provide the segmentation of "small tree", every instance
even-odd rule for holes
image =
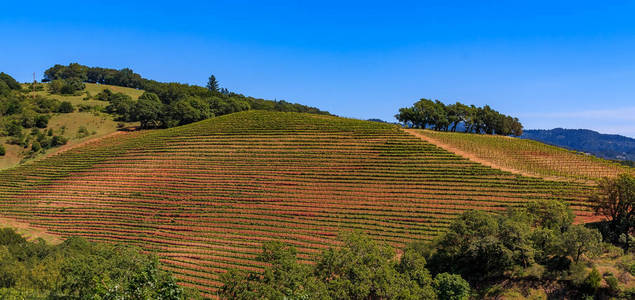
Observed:
[[[156,94],[146,92],[140,96],[135,106],[135,118],[140,121],[142,128],[156,127],[160,125],[161,114],[163,109],[163,105],[159,98]]]
[[[32,144],[31,148],[32,152],[38,152],[42,149],[41,145],[38,141],[34,141]]]
[[[129,96],[122,93],[114,93],[110,98],[110,104],[105,108],[108,113],[119,115],[118,120],[128,122],[135,121],[134,116],[135,101]]]
[[[214,75],[211,75],[208,80],[208,82],[206,86],[209,90],[213,92],[217,92],[219,89],[219,84]]]
[[[627,234],[632,231],[635,225],[635,215],[633,211],[633,207],[635,203],[635,177],[628,174],[622,174],[613,179],[605,178],[600,181],[598,192],[590,197],[591,203],[595,204],[594,210],[596,214],[604,216],[608,219],[610,229],[614,237],[618,237],[623,234]]]
[[[445,273],[441,273],[436,276],[434,280],[434,285],[439,299],[456,300],[465,300],[469,299],[470,291],[470,287],[468,282],[463,279],[460,275],[454,274]]]
[[[602,238],[600,234],[597,230],[587,228],[581,225],[573,225],[563,235],[563,243],[564,251],[573,258],[573,260],[577,263],[582,254],[594,254],[599,251],[601,244],[601,240]]]
[[[67,101],[63,101],[60,105],[57,111],[57,112],[62,113],[70,113],[74,111],[73,105],[69,102]]]
[[[78,91],[84,90],[85,88],[85,84],[79,79],[75,78],[72,78],[64,80],[64,84],[61,89],[61,94],[64,94],[71,95]]]

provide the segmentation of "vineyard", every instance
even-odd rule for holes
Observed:
[[[452,219],[466,210],[479,209],[494,211],[535,199],[559,199],[569,202],[580,218],[591,216],[585,200],[592,187],[581,183],[546,180],[514,174],[475,163],[422,140],[393,125],[327,116],[293,113],[246,111],[170,129],[125,133],[95,141],[48,158],[0,172],[0,217],[11,218],[65,237],[79,235],[98,241],[134,244],[157,254],[168,270],[173,271],[184,286],[196,288],[205,296],[213,298],[220,284],[218,275],[231,268],[258,270],[264,265],[254,260],[263,241],[281,240],[298,248],[301,258],[306,261],[319,251],[336,243],[338,233],[347,230],[360,230],[379,240],[401,247],[414,240],[430,240],[444,230]]]
[[[561,180],[596,180],[603,177],[614,177],[619,174],[625,172],[635,173],[633,169],[605,160],[581,153],[572,151],[531,140],[501,136],[470,134],[451,132],[442,132],[427,130],[411,130],[407,130],[417,135],[422,135],[430,141],[436,144],[445,146],[444,148],[453,150],[475,158],[478,162],[488,163],[499,168],[516,171],[518,173],[545,178],[549,178]]]

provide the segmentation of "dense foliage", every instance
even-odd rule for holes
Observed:
[[[497,214],[474,210],[466,212],[453,222],[447,232],[432,242],[414,242],[399,255],[390,247],[358,234],[346,234],[341,247],[328,249],[322,253],[314,264],[302,264],[297,261],[295,249],[278,242],[266,242],[258,259],[268,265],[262,273],[254,272],[247,273],[234,270],[223,275],[223,285],[221,296],[228,299],[283,299],[287,298],[320,299],[467,299],[470,295],[470,285],[479,297],[498,297],[500,292],[494,287],[501,282],[528,279],[540,284],[552,284],[551,296],[575,298],[591,296],[630,298],[634,291],[620,291],[619,284],[612,274],[601,275],[596,269],[587,264],[591,258],[616,247],[602,243],[602,237],[597,230],[573,224],[574,215],[565,203],[557,201],[537,201]],[[600,289],[603,278],[610,285],[608,289]]]
[[[273,101],[254,98],[231,92],[219,87],[219,83],[213,75],[209,78],[207,87],[177,83],[164,83],[143,78],[138,74],[127,68],[119,70],[95,67],[88,67],[76,63],[72,63],[67,66],[57,65],[46,70],[43,81],[51,81],[51,85],[57,81],[68,83],[83,82],[113,85],[145,90],[149,94],[144,97],[144,103],[138,106],[134,104],[134,99],[127,99],[119,95],[110,95],[115,98],[99,96],[101,100],[115,101],[109,111],[116,114],[123,120],[132,121],[141,121],[143,127],[170,127],[195,122],[212,117],[250,109],[329,114],[316,108],[284,101]],[[156,102],[157,98],[161,103]]]
[[[138,248],[91,243],[79,237],[70,238],[60,245],[52,246],[39,239],[34,242],[29,242],[9,228],[0,229],[0,298],[6,299],[188,299],[195,296],[177,285],[175,279],[169,274],[159,269],[157,258],[142,254]]]
[[[437,294],[447,296],[443,299],[467,299],[470,292],[469,284],[458,275],[442,274],[433,279],[426,267],[426,260],[416,251],[406,251],[399,259],[395,259],[396,254],[394,249],[386,244],[379,243],[361,234],[349,234],[344,236],[342,247],[329,249],[323,252],[314,265],[300,263],[296,256],[296,249],[278,242],[265,242],[258,259],[269,265],[263,273],[255,272],[246,273],[238,270],[232,270],[222,276],[223,286],[220,291],[221,298],[228,299],[436,299]]]
[[[61,102],[58,100],[39,96],[31,97],[24,94],[19,84],[11,77],[4,73],[0,73],[0,137],[4,136],[8,137],[8,143],[19,145],[29,150],[30,154],[34,154],[49,148],[66,144],[67,140],[60,134],[55,134],[52,130],[44,131],[47,128],[49,120],[53,113],[68,113],[74,111],[72,104],[68,102]],[[4,151],[4,147],[0,145],[0,153]]]
[[[68,95],[72,95],[85,89],[85,85],[80,79],[74,78],[69,78],[67,79],[59,79],[51,81],[48,85],[49,91],[50,93],[55,94]]]
[[[618,244],[627,249],[630,247],[629,241],[633,239],[632,234],[635,229],[635,176],[624,173],[615,178],[605,178],[599,182],[598,191],[590,197],[590,202],[594,204],[594,208],[597,214],[601,215],[606,218],[606,221],[600,223],[599,226],[605,238],[610,241]]]
[[[481,293],[492,293],[491,287],[503,282],[511,280],[521,281],[525,279],[544,283],[555,282],[561,287],[551,292],[553,297],[566,297],[578,298],[586,296],[612,296],[629,299],[633,294],[632,290],[620,292],[617,286],[608,290],[599,290],[601,280],[611,281],[612,274],[605,274],[605,279],[592,267],[591,259],[607,251],[614,251],[616,247],[602,242],[602,236],[597,230],[572,223],[574,215],[565,204],[557,201],[537,201],[518,208],[511,208],[501,214],[493,214],[480,211],[467,212],[454,222],[446,233],[432,243],[417,243],[409,248],[419,252],[426,258],[431,273],[454,273],[459,274]]]
[[[398,114],[394,116],[406,125],[417,128],[430,128],[435,130],[452,131],[456,131],[457,127],[462,124],[466,132],[485,133],[489,134],[510,135],[521,136],[523,127],[517,118],[502,114],[492,109],[487,105],[482,107],[469,106],[458,102],[454,104],[446,105],[438,100],[434,101],[423,98],[410,107],[400,108]]]

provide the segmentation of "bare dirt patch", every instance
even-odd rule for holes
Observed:
[[[28,240],[32,241],[38,238],[42,238],[44,240],[49,244],[56,245],[62,243],[63,239],[59,236],[52,234],[41,228],[31,226],[29,223],[22,222],[12,219],[0,217],[0,228],[10,227],[14,229]]]

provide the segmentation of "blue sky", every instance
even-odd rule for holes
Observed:
[[[117,68],[130,67],[145,77],[162,81],[175,81],[202,85],[210,74],[214,73],[224,87],[250,96],[291,101],[318,107],[339,115],[364,119],[377,118],[393,121],[398,108],[409,105],[421,97],[480,105],[488,104],[501,112],[519,117],[527,128],[589,128],[605,133],[619,133],[635,138],[635,1],[293,1],[133,1],[29,1],[27,6],[16,1],[4,3],[0,15],[0,69],[23,81],[31,80],[33,71],[40,80],[43,70],[57,63],[78,62],[82,64]]]

